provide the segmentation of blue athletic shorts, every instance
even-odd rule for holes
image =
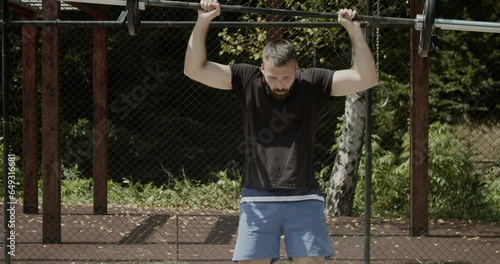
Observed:
[[[272,259],[271,263],[280,259],[280,238],[282,234],[284,235],[286,251],[288,258],[299,257],[312,257],[323,256],[328,259],[333,256],[334,252],[326,224],[326,219],[324,213],[324,202],[316,200],[307,200],[303,201],[271,202],[240,202],[240,209],[239,224],[236,244],[233,256],[233,261],[243,260]]]

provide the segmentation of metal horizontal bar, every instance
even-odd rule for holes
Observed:
[[[315,12],[299,11],[283,9],[267,8],[262,8],[252,7],[237,5],[220,5],[222,11],[259,14],[271,14],[289,16],[313,17],[330,18],[337,18],[339,14],[327,12]],[[200,3],[190,2],[173,1],[165,0],[145,0],[146,6],[167,7],[177,8],[194,9],[201,9]]]
[[[320,28],[341,27],[340,23],[336,22],[299,22],[295,21],[285,22],[278,22],[274,21],[268,22],[258,22],[236,21],[213,21],[210,23],[210,27],[253,28],[291,27],[298,28]],[[79,21],[57,20],[10,20],[7,25],[17,26],[30,25],[40,27],[46,26],[77,27],[114,27],[125,26],[126,23],[118,21]],[[141,21],[141,26],[160,27],[193,27],[197,21]],[[379,27],[393,27],[393,25],[387,24],[380,24]],[[366,23],[362,23],[363,27],[372,25],[370,24]]]
[[[120,6],[126,6],[126,0],[57,0],[57,1],[69,3],[73,2],[74,3],[93,4],[105,5]],[[144,1],[139,1],[139,5],[138,5],[140,10],[145,10],[145,5]]]
[[[338,19],[338,13],[324,12],[299,11],[295,10],[279,9],[273,8],[251,7],[238,5],[220,5],[222,11],[247,13],[262,14],[268,14],[290,16],[323,18]],[[416,24],[416,19],[372,16],[357,15],[354,19],[358,21],[369,22],[376,26],[380,25],[384,27],[414,27]],[[201,8],[200,3],[163,0],[145,0],[146,6],[169,7],[176,8],[199,9]]]
[[[234,21],[214,21],[210,23],[210,27],[216,27],[239,28],[263,28],[282,27],[305,28],[324,28],[341,27],[340,23],[336,22],[256,22]],[[182,27],[193,27],[196,22],[194,21],[142,21],[141,25],[149,26],[153,26]]]
[[[18,26],[35,26],[39,27],[48,26],[66,26],[70,27],[74,26],[79,27],[94,27],[101,26],[105,27],[107,26],[111,27],[116,26],[125,26],[124,22],[114,21],[80,21],[58,20],[11,20],[7,22],[7,25]]]
[[[500,33],[500,23],[490,22],[476,21],[460,20],[444,19],[436,18],[434,23],[434,27],[446,30],[468,31],[477,32]]]

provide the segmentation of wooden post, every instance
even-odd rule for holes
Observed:
[[[107,84],[106,59],[106,28],[102,27],[95,27],[93,30],[93,85],[94,111],[93,134],[93,160],[94,194],[94,214],[107,214],[107,119],[106,112],[107,104],[106,100]],[[94,15],[94,20],[105,20],[105,16],[101,15]]]
[[[37,104],[36,89],[36,67],[37,35],[37,30],[35,26],[25,24],[22,28],[22,73],[23,77],[22,84],[23,110],[23,120],[22,124],[23,136],[23,175],[24,179],[23,190],[23,213],[28,214],[38,214],[38,200],[37,147],[37,138],[36,133],[37,129],[36,108]],[[36,20],[36,12],[32,11],[30,12],[24,11],[21,17],[26,20]]]
[[[59,29],[55,26],[45,26],[42,30],[41,34],[42,40],[42,166],[43,188],[43,214],[42,237],[43,243],[61,243],[61,174],[60,153],[59,146],[60,140],[59,119],[60,109],[59,102],[60,98],[59,45]],[[42,20],[56,20],[59,18],[60,8],[59,0],[42,0]]]
[[[280,26],[276,28],[270,28],[266,29],[266,40],[269,41],[282,38],[283,34],[283,30]],[[283,8],[283,0],[266,0],[266,7],[269,8]],[[266,21],[281,21],[284,17],[280,15],[276,15],[266,14],[265,17]]]
[[[428,208],[428,192],[429,187],[428,172],[428,146],[429,120],[428,116],[429,92],[429,72],[428,59],[418,55],[418,51],[420,32],[412,28],[410,34],[411,44],[411,67],[410,88],[411,92],[410,117],[410,198],[410,232],[411,236],[420,236],[428,234],[429,217]],[[415,18],[417,14],[421,13],[423,5],[421,0],[410,0],[410,17]]]
[[[107,177],[108,169],[107,152],[108,148],[107,141],[107,74],[106,66],[107,56],[106,50],[107,46],[106,41],[106,27],[94,27],[93,32],[93,97],[94,101],[93,112],[93,176],[94,184],[93,192],[94,214],[100,215],[107,214]],[[70,2],[71,5],[92,16],[95,21],[106,20],[106,7],[97,5],[73,2]]]

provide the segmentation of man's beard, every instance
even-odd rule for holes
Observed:
[[[276,100],[280,101],[284,101],[289,98],[292,92],[293,88],[294,85],[293,85],[288,89],[277,89],[275,90],[271,89],[266,83],[266,87],[269,95]],[[277,93],[277,91],[281,92],[282,93]]]

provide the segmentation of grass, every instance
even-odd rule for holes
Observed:
[[[121,182],[108,181],[108,202],[112,205],[119,206],[149,208],[167,208],[198,209],[237,210],[241,192],[240,184],[238,180],[229,179],[227,175],[227,171],[221,171],[216,174],[217,181],[206,184],[202,184],[193,180],[189,180],[184,175],[167,185],[157,185],[150,183],[145,184],[131,180],[133,179],[125,179]],[[81,177],[77,166],[70,168],[63,168],[63,177],[61,189],[61,198],[63,204],[70,204],[91,205],[93,202],[93,180],[88,178]],[[41,181],[39,184],[39,195],[41,199],[42,194]]]

